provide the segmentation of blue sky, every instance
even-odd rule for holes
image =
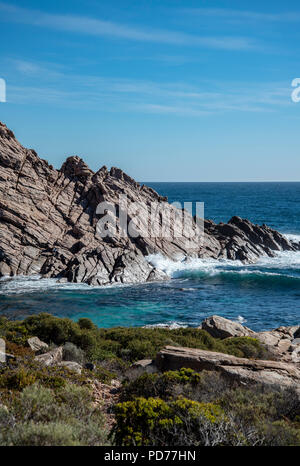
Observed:
[[[13,2],[0,2],[0,17],[1,57],[0,77],[7,81],[7,103],[0,103],[0,119],[10,127],[25,146],[35,148],[41,156],[58,168],[67,156],[78,154],[96,171],[101,165],[118,166],[140,181],[299,181],[300,166],[299,147],[300,105],[291,101],[292,80],[300,76],[300,7],[297,1],[197,0],[75,0],[53,1],[17,0]]]

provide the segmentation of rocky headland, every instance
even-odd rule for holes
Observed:
[[[39,157],[34,150],[25,148],[19,143],[10,129],[0,122],[0,276],[32,275],[39,274],[43,277],[51,277],[72,282],[82,282],[93,285],[104,285],[117,282],[132,283],[160,280],[168,278],[164,273],[152,266],[146,258],[150,254],[160,254],[174,260],[191,257],[238,260],[245,263],[254,262],[261,256],[273,256],[279,251],[300,251],[300,244],[288,240],[281,234],[265,225],[260,226],[235,216],[226,224],[217,224],[209,220],[204,220],[204,233],[200,242],[197,236],[192,244],[186,234],[177,234],[175,222],[173,228],[175,234],[171,237],[123,237],[116,217],[117,230],[113,237],[100,238],[97,234],[97,223],[101,217],[97,212],[97,206],[104,201],[115,204],[117,212],[121,207],[119,195],[126,195],[129,203],[140,202],[144,205],[146,219],[152,203],[162,204],[165,214],[173,218],[179,212],[149,186],[141,185],[118,168],[113,167],[109,170],[104,166],[94,173],[79,156],[69,157],[58,171]],[[193,219],[190,228],[194,231],[197,227]],[[155,226],[159,227],[159,217]]]

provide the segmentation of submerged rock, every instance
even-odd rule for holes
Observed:
[[[94,173],[79,156],[69,157],[58,171],[37,155],[34,150],[24,148],[16,139],[13,133],[4,124],[0,123],[0,276],[30,275],[39,274],[44,277],[52,277],[60,280],[93,285],[104,285],[114,283],[135,283],[168,279],[167,275],[150,264],[144,256],[157,253],[174,260],[184,257],[191,257],[238,260],[251,263],[263,255],[273,256],[279,250],[300,250],[300,245],[289,241],[282,235],[266,226],[259,226],[235,216],[227,224],[204,221],[204,234],[191,216],[186,214],[189,219],[183,231],[180,221],[184,212],[169,204],[166,199],[147,186],[141,185],[115,166],[109,170],[104,166]],[[120,195],[127,195],[127,224],[134,218],[134,202],[140,202],[139,215],[142,224],[135,231],[136,235],[124,236],[119,214],[125,211]],[[115,221],[116,228],[113,236],[100,237],[96,225],[105,218]],[[160,235],[162,215],[170,219],[171,235]],[[114,206],[115,212],[98,213],[97,207],[103,201]],[[150,208],[155,203],[157,213],[152,221],[150,234],[137,234],[146,231],[149,226]]]

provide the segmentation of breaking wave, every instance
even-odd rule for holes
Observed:
[[[200,279],[219,278],[225,281],[241,281],[246,280],[259,286],[265,283],[271,283],[275,285],[284,287],[289,286],[296,287],[300,287],[300,252],[278,252],[275,257],[266,257],[260,258],[255,264],[244,264],[239,261],[191,258],[175,261],[168,259],[159,254],[155,255],[151,255],[147,257],[148,261],[155,267],[163,271],[172,278],[178,279],[178,278],[195,280]]]

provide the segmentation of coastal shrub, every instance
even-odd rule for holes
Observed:
[[[55,391],[36,383],[25,388],[9,402],[5,409],[0,410],[0,445],[32,445],[36,446],[57,445],[102,445],[107,444],[107,433],[104,427],[104,419],[99,407],[94,407],[92,394],[88,387],[78,386],[72,383],[67,382],[65,386]]]
[[[66,342],[63,347],[63,359],[66,361],[74,361],[80,364],[83,364],[85,358],[85,354],[83,350],[72,343],[70,342]]]
[[[300,429],[288,424],[282,420],[271,423],[262,423],[259,429],[260,436],[263,438],[261,444],[265,446],[300,446]]]
[[[128,362],[133,362],[139,359],[154,358],[158,351],[167,345],[182,346],[220,352],[242,357],[265,358],[269,357],[263,345],[255,339],[247,337],[230,338],[223,340],[216,339],[209,335],[206,331],[194,328],[167,329],[163,328],[125,328],[121,327],[108,329],[98,328],[88,319],[84,318],[79,319],[78,323],[66,318],[58,318],[50,314],[42,313],[43,314],[29,316],[23,321],[10,321],[6,319],[0,319],[0,333],[9,341],[26,346],[26,339],[30,336],[38,336],[41,340],[51,344],[62,345],[69,341],[85,352],[87,360],[94,362],[118,358]]]
[[[6,340],[6,352],[15,356],[23,358],[32,358],[34,357],[34,353],[29,347],[25,347],[19,344],[17,344],[8,340]]]
[[[24,321],[24,325],[28,332],[33,335],[39,337],[43,341],[50,343],[54,343],[58,345],[63,344],[68,341],[73,342],[75,336],[80,333],[80,327],[76,323],[71,320],[67,318],[56,318],[49,314],[44,313],[27,317]]]
[[[171,398],[176,398],[183,396],[196,401],[213,401],[223,394],[223,392],[233,385],[218,373],[203,371],[200,373],[188,368],[183,368],[177,371],[170,371],[163,373],[155,373],[151,374],[145,373],[138,377],[131,380],[124,381],[121,396],[122,401],[130,400],[142,396],[146,398],[151,397],[158,397],[167,400]]]
[[[36,381],[37,377],[35,373],[23,367],[16,368],[5,370],[0,373],[0,388],[17,390],[19,391],[28,386],[33,384]]]
[[[76,446],[81,444],[78,438],[77,432],[74,432],[74,427],[65,423],[55,422],[51,422],[47,424],[37,424],[33,422],[23,423],[17,424],[15,428],[10,430],[4,435],[0,437],[0,445],[19,446]]]
[[[81,318],[78,320],[78,324],[81,329],[92,330],[98,329],[97,328],[93,322],[90,319],[86,318]]]
[[[56,402],[55,393],[50,389],[35,383],[34,384],[23,389],[18,398],[14,398],[13,404],[11,408],[14,413],[16,419],[20,419],[21,422],[27,422],[31,421],[36,422],[49,422],[59,417],[59,406]]]
[[[241,387],[231,383],[216,372],[203,371],[199,374],[189,369],[182,369],[178,371],[171,371],[163,373],[145,374],[129,381],[124,382],[121,395],[121,402],[129,401],[133,402],[139,397],[149,398],[156,397],[168,403],[184,397],[202,403],[214,403],[221,407],[228,421],[219,426],[218,435],[221,435],[223,444],[242,445],[299,445],[300,427],[300,404],[299,395],[293,387],[283,390],[277,387],[268,387],[259,384],[247,387]],[[177,435],[176,442],[183,442],[200,441],[190,433],[186,437],[186,432],[177,426],[181,433]],[[188,443],[177,443],[185,445]]]
[[[300,417],[300,403],[299,396],[295,389],[291,387],[283,390],[275,387],[268,387],[258,384],[251,387],[245,388],[239,387],[227,390],[224,393],[219,399],[220,404],[226,412],[230,412],[238,422],[240,421],[246,424],[260,424],[262,420],[267,420],[271,423],[276,421],[287,420],[294,422],[298,422]],[[297,426],[300,428],[300,424]]]
[[[110,383],[112,379],[117,378],[117,374],[106,369],[106,368],[99,365],[96,365],[95,369],[93,370],[92,375],[93,379],[97,379],[99,381],[103,383],[108,384]]]
[[[242,357],[251,359],[269,359],[273,357],[266,348],[257,339],[250,337],[236,337],[234,338],[230,338],[223,340],[223,343],[226,348],[228,353],[234,355],[238,357]]]
[[[0,337],[5,339],[7,342],[11,342],[16,344],[22,346],[26,347],[26,339],[30,336],[24,323],[19,321],[12,321],[5,317],[1,316],[0,319]]]
[[[31,385],[36,382],[45,387],[53,389],[58,389],[63,387],[68,382],[81,386],[87,384],[91,375],[90,371],[83,370],[81,374],[76,373],[66,367],[60,366],[44,366],[31,359],[18,359],[9,365],[2,366],[0,369],[0,390],[9,390],[20,391],[27,386]]]
[[[116,444],[120,446],[141,445],[171,446],[176,445],[209,445],[228,444],[229,438],[233,435],[229,427],[229,423],[224,414],[223,410],[217,404],[207,403],[201,403],[183,398],[174,401],[166,402],[158,398],[147,398],[140,397],[133,400],[117,404],[115,408],[116,424],[112,432]],[[223,435],[219,434],[223,431]]]

